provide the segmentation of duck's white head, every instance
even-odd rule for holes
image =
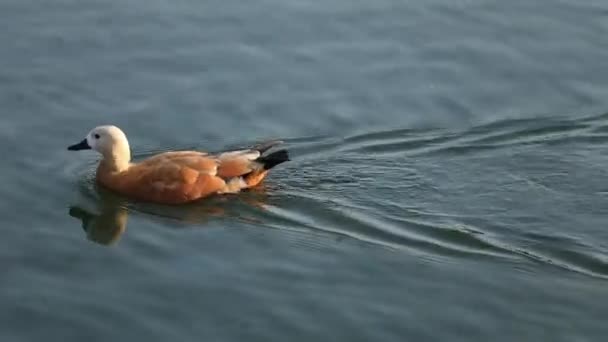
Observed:
[[[103,156],[105,161],[113,164],[112,168],[120,171],[127,168],[130,160],[130,149],[128,141],[123,131],[118,127],[110,125],[103,126],[99,126],[91,130],[83,140],[79,143],[68,147],[68,150],[73,151],[93,149],[98,152]]]

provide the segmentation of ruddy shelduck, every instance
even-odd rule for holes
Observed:
[[[290,159],[287,150],[280,150],[264,155],[263,154],[277,143],[268,143],[249,149],[212,154],[198,151],[171,151],[158,154],[137,163],[131,161],[131,152],[127,138],[123,131],[115,126],[107,125],[97,127],[90,131],[86,138],[79,143],[68,147],[69,151],[92,149],[100,153],[102,157],[96,171],[96,179],[99,184],[115,192],[137,200],[167,204],[181,204],[198,200],[216,194],[235,193],[255,186],[262,182],[271,168]]]

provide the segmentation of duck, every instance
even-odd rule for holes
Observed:
[[[162,152],[138,162],[131,161],[131,149],[126,135],[119,127],[112,125],[103,125],[93,128],[80,143],[66,147],[70,151],[93,150],[102,155],[97,167],[95,177],[97,183],[115,193],[137,200],[162,204],[183,204],[200,200],[213,195],[234,194],[257,186],[265,179],[270,169],[291,159],[286,149],[264,154],[281,141],[272,141],[246,149],[215,153],[192,150],[182,150]]]

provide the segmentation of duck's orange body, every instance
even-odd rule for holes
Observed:
[[[215,194],[232,193],[258,185],[265,177],[269,169],[289,159],[287,152],[282,150],[263,156],[261,155],[275,144],[269,144],[253,149],[228,152],[215,155],[194,151],[164,152],[138,163],[131,163],[128,144],[122,132],[113,126],[102,126],[95,129],[79,144],[72,146],[68,149],[74,150],[92,148],[104,155],[97,169],[96,178],[100,184],[116,192],[135,199],[152,202],[168,204],[180,204],[194,201]]]

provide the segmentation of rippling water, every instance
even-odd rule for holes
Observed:
[[[0,170],[2,234],[0,292],[0,341],[168,341],[317,340],[368,341],[439,340],[460,341],[602,341],[607,333],[608,218],[608,40],[608,4],[604,1],[396,1],[191,1],[5,0],[1,2],[0,149],[5,160]],[[275,169],[262,188],[179,207],[132,202],[96,186],[93,180],[97,157],[92,153],[69,153],[65,147],[80,140],[94,125],[113,123],[127,131],[136,158],[171,149],[193,148],[217,151],[275,138],[283,139],[294,160]]]

